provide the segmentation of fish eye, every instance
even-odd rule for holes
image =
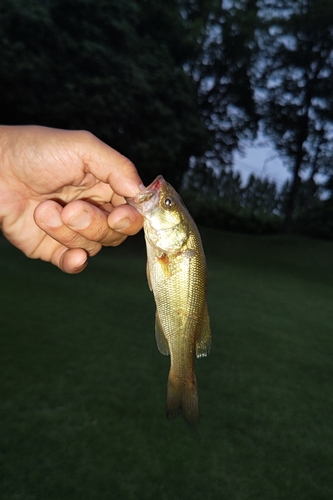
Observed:
[[[168,209],[173,207],[174,203],[172,198],[170,197],[166,197],[164,200],[164,204],[165,208],[167,208]]]

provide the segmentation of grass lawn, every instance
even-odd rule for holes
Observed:
[[[211,356],[196,363],[201,414],[199,427],[191,430],[181,418],[169,423],[165,416],[166,387],[169,359],[158,352],[154,338],[154,303],[145,278],[145,254],[142,237],[133,238],[117,249],[105,249],[89,263],[88,269],[78,276],[65,275],[49,264],[29,260],[0,237],[0,500],[147,500],[320,500],[333,498],[333,243],[288,237],[256,237],[204,230],[203,235],[209,268],[209,301],[213,338]]]

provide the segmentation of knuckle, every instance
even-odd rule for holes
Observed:
[[[118,246],[126,240],[127,236],[128,235],[119,235],[118,233],[118,237],[112,241],[112,243],[108,246],[116,247]]]

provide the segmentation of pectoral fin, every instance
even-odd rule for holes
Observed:
[[[152,288],[150,276],[150,273],[148,261],[147,259],[146,270],[146,272],[148,284],[150,291],[152,291]]]
[[[211,336],[210,321],[208,311],[207,302],[205,305],[203,321],[201,333],[199,335],[196,342],[196,355],[198,358],[202,357],[207,356],[210,350],[211,344]]]
[[[155,323],[155,336],[157,344],[157,346],[160,352],[165,355],[169,355],[170,353],[168,343],[163,331],[162,326],[157,312],[156,310]]]

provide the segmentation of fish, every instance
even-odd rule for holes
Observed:
[[[181,414],[190,426],[197,426],[199,418],[198,388],[194,367],[195,358],[207,357],[211,346],[211,332],[207,301],[207,266],[201,238],[195,223],[176,190],[160,175],[151,184],[132,198],[126,198],[127,203],[137,209],[144,219],[143,225],[147,252],[147,276],[149,287],[153,294],[156,304],[155,327],[155,337],[159,351],[165,355],[170,355],[170,369],[168,378],[166,412],[169,420]]]

